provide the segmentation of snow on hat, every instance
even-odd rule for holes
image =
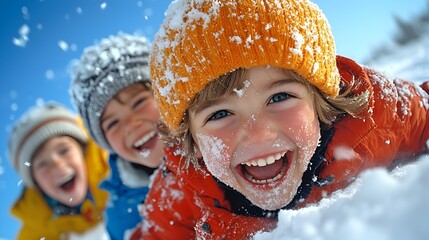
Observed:
[[[117,35],[108,37],[102,40],[99,44],[85,48],[80,60],[74,63],[70,91],[74,105],[76,106],[83,119],[85,125],[93,139],[102,147],[113,152],[103,133],[100,122],[100,118],[108,101],[124,88],[136,82],[150,81],[148,62],[151,47],[147,39],[141,36],[129,35],[122,32]]]
[[[33,155],[35,152],[44,142],[53,137],[66,135],[74,138],[83,144],[87,142],[87,136],[78,123],[75,115],[70,111],[58,103],[53,102],[43,105],[34,107],[28,110],[15,124],[9,137],[9,159],[16,170],[21,177],[26,186],[30,187],[34,187],[34,182],[32,178],[30,168]]]
[[[305,0],[197,0],[175,0],[168,8],[165,19],[160,29],[156,34],[150,64],[154,93],[163,120],[172,132],[176,132],[181,122],[185,111],[197,93],[203,89],[207,84],[220,76],[240,68],[268,65],[293,70],[309,81],[326,94],[333,96],[338,95],[340,78],[336,65],[336,57],[334,39],[330,30],[329,24],[321,10],[312,2]]]

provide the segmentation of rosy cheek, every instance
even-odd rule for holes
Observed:
[[[278,124],[282,130],[297,146],[306,155],[312,155],[314,151],[317,146],[320,135],[320,131],[319,122],[313,108],[306,104],[300,104],[278,115],[276,119]]]
[[[304,125],[303,123],[301,130],[303,136],[302,140],[301,145],[300,147],[305,148],[309,148],[311,149],[307,149],[311,151],[317,147],[320,137],[320,129],[318,121],[310,121],[306,120],[308,121],[304,121]]]
[[[155,102],[150,109],[148,110],[150,111],[144,111],[143,114],[148,115],[147,117],[153,121],[155,123],[159,122],[160,119],[160,115],[158,109],[156,107]]]
[[[306,115],[299,115],[298,119],[296,119],[297,126],[293,127],[294,131],[295,141],[297,145],[302,151],[306,158],[312,156],[314,152],[317,147],[320,136],[320,129],[318,120],[310,116]]]
[[[230,155],[228,152],[229,147],[225,144],[223,140],[217,137],[203,134],[198,134],[196,135],[199,148],[203,157],[203,159],[209,171],[216,177],[220,179],[223,179],[227,173],[230,165]]]

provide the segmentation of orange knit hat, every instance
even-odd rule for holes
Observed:
[[[150,65],[156,100],[164,122],[172,132],[176,133],[190,101],[209,83],[218,77],[239,68],[247,68],[257,66],[269,65],[293,70],[313,84],[323,92],[331,96],[337,95],[339,90],[339,73],[336,66],[336,57],[334,40],[330,30],[330,26],[321,10],[312,2],[304,0],[176,0],[168,8],[164,22],[156,35]]]

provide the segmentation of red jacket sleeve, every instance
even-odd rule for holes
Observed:
[[[144,220],[142,229],[143,239],[194,239],[195,237],[194,229],[195,221],[193,218],[192,208],[189,201],[191,197],[192,193],[186,191],[181,181],[177,179],[175,174],[169,172],[168,168],[165,167],[158,172],[153,182],[153,184],[146,198],[142,213]]]
[[[408,161],[426,150],[426,143],[429,137],[429,111],[428,94],[413,82],[409,82],[398,79],[390,79],[372,70],[362,68],[352,61],[340,58],[338,65],[343,79],[354,79],[354,84],[365,87],[360,90],[369,90],[369,107],[362,113],[360,119],[347,116],[334,124],[335,132],[326,152],[327,164],[326,169],[321,176],[334,175],[337,181],[350,181],[360,172],[366,169],[374,167],[388,167],[396,160]]]

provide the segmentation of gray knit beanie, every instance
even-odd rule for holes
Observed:
[[[57,103],[53,102],[43,105],[34,107],[28,110],[15,124],[9,137],[9,145],[8,149],[9,159],[16,170],[21,177],[25,185],[29,187],[34,187],[34,182],[32,178],[30,169],[32,158],[35,152],[44,142],[53,137],[58,136],[69,136],[74,138],[82,144],[86,144],[88,139],[86,134],[78,123],[75,115],[70,110]]]
[[[122,33],[102,40],[99,44],[85,48],[80,60],[74,63],[72,75],[72,83],[70,89],[72,100],[82,117],[85,125],[93,139],[102,147],[112,152],[113,151],[106,139],[103,133],[100,122],[100,118],[108,101],[124,88],[136,82],[141,82],[150,81],[148,61],[151,47],[147,39],[140,36],[130,35]]]

